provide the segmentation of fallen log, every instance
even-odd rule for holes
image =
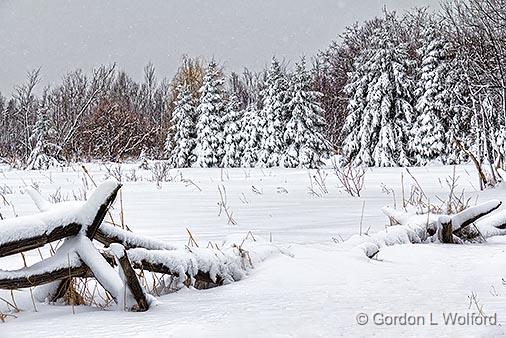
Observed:
[[[96,213],[92,223],[87,227],[86,236],[91,239],[95,238],[96,233],[101,225],[110,207],[114,202],[117,196],[119,189],[123,186],[118,182],[115,187],[108,194],[106,198],[100,205]]]
[[[8,219],[0,220],[0,257],[7,256],[38,248],[52,242],[77,235],[80,231],[85,229],[89,239],[93,237],[104,218],[108,209],[113,202],[121,185],[116,182],[105,182],[90,196],[89,200],[83,203],[79,202],[64,202],[57,208],[50,207],[50,203],[45,203],[37,192],[31,190],[30,195],[38,207],[42,212],[38,214]]]
[[[0,289],[17,289],[37,286],[53,282],[59,279],[70,277],[87,277],[92,276],[90,269],[81,261],[75,252],[66,252],[67,248],[63,248],[59,253],[35,264],[31,266],[11,271],[0,271]]]
[[[431,214],[416,214],[394,209],[389,207],[382,208],[383,213],[391,219],[393,219],[401,225],[413,229],[418,235],[422,242],[435,236],[443,243],[460,243],[459,237],[464,237],[461,239],[469,239],[462,235],[467,232],[469,226],[473,224],[483,217],[489,214],[501,206],[502,202],[498,200],[492,200],[487,202],[474,206],[468,208],[456,214],[451,215]]]
[[[156,263],[146,260],[141,260],[132,264],[134,268],[156,273],[165,274],[170,275],[176,277],[180,277],[180,273],[172,269],[168,266],[161,263]],[[193,277],[196,282],[203,283],[213,284],[219,286],[223,284],[223,278],[217,276],[216,280],[212,280],[209,272],[198,271]],[[186,279],[190,279],[191,278],[188,274],[184,274]]]
[[[128,256],[135,268],[158,273],[170,275],[178,278],[180,284],[191,285],[195,286],[195,282],[211,284],[211,286],[224,284],[242,279],[244,277],[245,265],[245,259],[237,249],[231,248],[222,251],[218,250],[201,248],[196,248],[177,250],[148,250],[140,248],[127,250]]]
[[[38,286],[52,282],[56,280],[63,279],[69,277],[92,277],[93,275],[90,270],[86,265],[83,265],[78,267],[65,268],[57,269],[59,270],[50,271],[30,276],[25,276],[13,278],[8,278],[0,279],[0,289],[6,289],[10,290],[33,287]]]
[[[0,245],[0,257],[12,255],[22,252],[38,248],[52,242],[76,235],[80,232],[82,225],[77,223],[70,223],[70,224],[59,226],[45,233],[37,234],[34,236],[20,239],[4,243]]]
[[[497,209],[501,206],[502,202],[498,200],[493,200],[474,206],[468,208],[454,215],[451,215],[452,226],[453,228],[453,232],[457,231],[465,227],[470,225],[475,222],[482,217],[488,214]]]

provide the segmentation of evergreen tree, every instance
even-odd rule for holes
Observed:
[[[246,110],[241,119],[240,146],[243,152],[241,162],[241,167],[254,167],[258,161],[258,155],[260,150],[261,136],[261,120],[259,112],[253,106],[249,106]]]
[[[223,96],[223,80],[221,72],[217,64],[213,60],[208,66],[203,80],[203,84],[199,91],[200,93],[200,103],[197,108],[198,121],[197,124],[197,144],[196,148],[197,164],[200,167],[216,167],[220,166],[224,152],[223,147],[222,119],[224,114]]]
[[[173,135],[174,145],[171,152],[170,161],[173,166],[181,168],[187,167],[191,167],[195,160],[194,150],[196,142],[195,109],[192,103],[192,98],[189,90],[186,85],[182,85],[179,89],[179,93],[175,105],[172,122],[173,124]]]
[[[425,31],[423,44],[419,51],[421,58],[421,62],[420,77],[417,86],[416,94],[418,98],[415,106],[418,116],[416,121],[412,130],[412,141],[411,143],[417,164],[422,165],[434,160],[438,160],[447,163],[449,154],[452,150],[451,149],[452,140],[448,138],[451,116],[449,116],[450,108],[451,93],[448,87],[448,75],[449,71],[448,54],[448,43],[446,43],[435,27],[429,26]]]
[[[60,147],[50,142],[50,137],[54,132],[51,127],[49,117],[47,113],[44,109],[39,109],[37,115],[37,119],[30,137],[30,141],[35,145],[28,157],[26,168],[28,170],[44,170],[54,166],[61,166],[60,162],[52,155]]]
[[[224,130],[223,132],[224,142],[224,155],[222,161],[222,167],[240,167],[243,153],[241,141],[242,136],[241,129],[241,120],[243,112],[239,109],[239,103],[237,97],[233,95],[227,107],[225,115],[222,122]]]
[[[283,162],[284,166],[291,167],[318,168],[323,164],[322,158],[328,156],[329,148],[323,134],[325,123],[323,116],[324,112],[317,100],[321,97],[321,93],[310,90],[310,77],[306,69],[304,57],[296,66],[296,70],[292,80],[293,82],[290,92],[291,99],[287,106],[291,117],[287,124],[284,136],[284,140],[288,147]]]
[[[283,156],[286,150],[286,146],[283,139],[285,129],[288,118],[286,102],[287,98],[287,90],[288,88],[286,79],[277,60],[273,57],[272,62],[267,74],[266,85],[263,95],[263,108],[260,115],[260,131],[261,135],[260,150],[258,156],[258,166],[272,167],[280,165]]]
[[[408,58],[406,46],[395,39],[396,22],[391,18],[385,22],[381,28],[375,30],[371,39],[371,47],[358,59],[362,62],[356,64],[355,73],[350,78],[356,81],[346,88],[352,96],[348,107],[351,117],[346,121],[345,130],[351,130],[358,127],[358,130],[345,139],[344,151],[345,161],[368,166],[405,166],[410,164],[410,159],[407,153],[407,147],[413,114],[412,99],[412,82],[408,75],[407,62]],[[360,88],[366,91],[358,90],[352,93],[351,88]]]
[[[343,155],[342,159],[345,165],[353,161],[360,159],[355,162],[369,163],[372,161],[368,146],[362,150],[361,145],[361,130],[363,114],[367,103],[367,77],[361,65],[366,62],[369,53],[364,53],[357,58],[354,64],[354,70],[351,74],[349,82],[344,89],[345,93],[349,96],[347,107],[348,114],[344,123],[342,133],[344,138],[342,151]]]

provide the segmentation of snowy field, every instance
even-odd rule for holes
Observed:
[[[119,336],[146,337],[241,336],[250,337],[413,336],[463,337],[472,336],[500,336],[505,333],[506,315],[506,238],[494,237],[481,244],[453,245],[434,244],[400,245],[383,248],[373,260],[341,243],[361,231],[372,233],[383,230],[389,221],[379,208],[394,204],[394,196],[385,190],[393,188],[397,207],[402,203],[401,172],[404,180],[405,195],[414,182],[403,168],[369,169],[365,176],[365,186],[361,197],[351,197],[338,186],[338,181],[331,168],[323,171],[326,193],[310,178],[316,171],[289,169],[198,169],[170,170],[166,181],[156,184],[152,170],[139,169],[138,164],[109,165],[85,164],[96,183],[109,177],[111,172],[123,181],[122,198],[125,222],[134,232],[176,244],[185,244],[189,240],[186,228],[190,229],[198,242],[205,246],[209,241],[218,242],[234,235],[246,236],[249,230],[257,237],[270,240],[284,251],[256,265],[246,278],[238,282],[207,290],[185,289],[160,297],[160,303],[144,313],[122,312],[82,306],[76,307],[74,315],[70,306],[38,304],[35,312],[28,290],[15,291],[16,302],[22,311],[0,325],[0,337],[115,337]],[[0,191],[5,198],[0,200],[0,213],[6,218],[36,213],[37,209],[22,188],[35,184],[46,198],[81,199],[91,184],[79,164],[71,167],[42,172],[14,170],[0,166]],[[409,169],[432,201],[446,197],[448,190],[445,179],[452,174],[453,166],[438,166]],[[464,189],[472,204],[494,198],[505,201],[505,187],[477,192],[477,176],[472,166],[457,166],[458,190]],[[487,315],[497,314],[497,325],[444,325],[443,315],[450,313],[478,313],[477,306]],[[425,325],[378,325],[371,322],[376,312],[387,316],[416,315],[425,318]],[[20,255],[0,259],[0,268],[4,270],[20,268],[23,263]],[[231,226],[219,207],[220,197],[219,189],[226,192],[226,203],[237,224]],[[356,318],[362,313],[368,314],[369,323],[359,326]],[[35,249],[27,258],[29,265],[41,259]],[[10,299],[10,292],[0,290],[0,297]],[[0,311],[7,311],[6,305],[0,301]],[[439,325],[430,325],[430,314]]]

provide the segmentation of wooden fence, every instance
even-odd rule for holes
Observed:
[[[32,190],[31,195],[41,212],[39,214],[0,221],[0,258],[39,248],[57,241],[62,241],[51,257],[42,260],[34,265],[11,271],[0,271],[0,289],[14,289],[27,288],[55,282],[59,283],[56,291],[49,295],[52,302],[64,296],[73,278],[94,278],[113,298],[119,304],[130,310],[145,311],[149,308],[149,296],[142,287],[134,269],[138,269],[170,275],[184,280],[186,285],[197,285],[215,286],[241,278],[241,270],[245,269],[245,252],[239,248],[228,254],[199,248],[177,247],[156,239],[137,235],[120,227],[108,224],[104,220],[122,185],[114,181],[106,181],[97,188],[86,202],[80,203],[76,202],[58,205],[50,205]],[[105,248],[98,249],[91,241],[101,242]],[[122,269],[122,274],[117,272],[115,268]],[[136,301],[128,303],[128,298]],[[236,261],[236,265],[229,263]]]

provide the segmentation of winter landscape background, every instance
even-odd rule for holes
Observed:
[[[100,20],[70,55],[66,45],[40,48],[40,59],[33,59],[35,44],[24,19],[15,25],[17,15],[31,8],[44,28],[37,37],[54,41],[51,31],[64,24],[83,33],[90,22],[71,23],[68,16],[56,25],[48,14],[52,5],[0,2],[0,37],[6,38],[0,53],[13,61],[2,66],[0,102],[0,249],[14,239],[24,240],[40,230],[47,235],[57,223],[71,220],[72,210],[85,210],[106,185],[122,183],[120,193],[103,224],[103,230],[123,236],[115,245],[94,241],[93,250],[120,260],[123,250],[135,265],[140,256],[168,266],[177,274],[153,273],[138,269],[136,277],[150,304],[148,312],[129,312],[138,308],[127,304],[136,296],[122,269],[101,266],[100,257],[82,251],[94,238],[85,232],[25,253],[0,257],[0,304],[0,336],[123,336],[430,336],[503,336],[506,211],[503,206],[506,144],[506,0],[451,0],[419,4],[323,2],[303,11],[304,4],[260,4],[266,14],[250,4],[210,7],[203,3],[178,6],[175,13],[188,13],[171,24],[171,32],[195,32],[194,22],[202,19],[206,38],[170,38],[171,43],[197,48],[173,49],[162,63],[167,46],[162,46],[147,60],[137,33],[147,29],[143,17],[155,21],[147,30],[163,31],[158,15],[132,4],[123,6],[120,14],[96,14],[99,5],[62,2],[55,11],[91,13],[117,28],[119,17],[129,18],[108,50],[104,45],[110,34],[89,39],[105,23]],[[8,281],[44,274],[44,259],[50,258],[54,267],[72,269],[74,263],[87,265],[96,278],[74,278],[62,297],[55,297],[53,287],[12,288]],[[372,319],[378,313],[389,318],[406,315],[435,319],[439,325],[381,324]],[[196,282],[197,271],[211,276],[204,286]],[[461,316],[463,322],[445,323],[447,314]],[[228,17],[227,27],[204,28]],[[60,252],[78,242],[66,261]],[[313,36],[329,37],[320,48]],[[22,222],[39,218],[35,228]],[[93,46],[102,46],[102,52],[92,54]],[[107,1],[106,8],[121,6]],[[54,59],[45,54],[49,50],[57,55]],[[24,81],[18,78],[28,68]],[[359,322],[365,313],[368,323]]]

